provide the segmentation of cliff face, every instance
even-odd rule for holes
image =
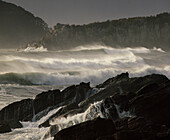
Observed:
[[[22,8],[10,3],[4,2],[0,0],[0,48],[17,48],[35,40],[40,40],[48,31],[48,27],[46,23],[41,19],[26,11]]]
[[[170,50],[170,14],[166,13],[163,13],[156,16],[144,17],[140,17],[116,20],[103,22],[93,23],[86,25],[73,25],[57,24],[52,31],[51,34],[45,36],[40,42],[42,44],[51,49],[66,49],[81,45],[97,44],[101,44],[110,46],[115,47],[131,47],[142,46],[150,48],[157,47],[158,47],[162,48],[166,50]]]
[[[10,3],[4,2],[0,0],[0,48],[16,48],[20,47],[32,42],[37,43],[43,45],[49,49],[53,50],[62,49],[68,49],[73,48],[77,46],[84,45],[100,44],[115,47],[134,47],[141,46],[151,48],[155,47],[159,47],[165,50],[170,50],[170,14],[166,13],[163,13],[156,16],[144,17],[140,17],[124,19],[102,22],[98,22],[85,25],[75,25],[57,24],[54,29],[49,32],[48,25],[41,19],[26,11],[22,8]]]

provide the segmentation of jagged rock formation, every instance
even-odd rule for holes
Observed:
[[[160,75],[149,75],[151,76],[142,77],[134,80],[138,87],[138,81],[142,82],[146,81],[150,83],[143,86],[134,93],[135,94],[130,93],[131,97],[128,93],[122,95],[118,94],[114,94],[111,98],[116,104],[124,109],[128,108],[132,116],[113,120],[115,128],[115,131],[112,131],[112,134],[99,135],[95,140],[127,140],[132,139],[139,140],[144,139],[149,140],[153,139],[160,140],[165,140],[170,138],[170,133],[169,129],[170,125],[170,119],[169,121],[170,115],[169,108],[170,104],[169,99],[170,101],[170,81]],[[69,135],[73,134],[76,128],[80,128],[78,134],[89,138],[97,133],[93,132],[89,134],[83,131],[90,128],[82,123],[60,131],[55,135],[55,139],[59,139],[64,138],[62,139],[78,140],[78,137],[75,133],[74,137]],[[111,79],[110,79],[102,84],[106,86],[106,83],[111,84],[109,85],[113,87],[114,79],[120,78],[127,78],[127,74],[123,74]],[[154,77],[157,83],[153,83],[149,79]],[[107,98],[107,106],[110,106],[110,102]],[[111,111],[110,115],[115,115],[114,111]],[[103,124],[101,123],[97,123],[96,127]],[[133,91],[135,85],[131,87]],[[93,124],[97,120],[92,120]],[[101,126],[100,130],[105,126]],[[108,130],[106,126],[104,130]],[[158,79],[161,79],[159,84]],[[130,78],[129,80],[130,84],[131,82]],[[106,102],[105,100],[102,102]],[[162,83],[161,81],[162,78]]]
[[[85,139],[92,140],[139,140],[143,139],[148,140],[168,140],[170,137],[170,133],[167,127],[164,125],[161,126],[156,124],[150,123],[147,122],[144,118],[140,117],[134,117],[130,118],[125,118],[114,122],[114,124],[111,120],[103,119],[93,119],[95,120],[85,122],[75,126],[69,127],[71,128],[64,129],[56,134],[53,140],[87,140]]]
[[[38,121],[50,111],[55,111],[45,120],[39,124],[39,127],[49,127],[49,131],[42,137],[47,138],[53,136],[60,138],[71,139],[71,135],[79,128],[80,134],[84,134],[88,137],[93,136],[97,139],[103,139],[110,140],[108,139],[124,140],[124,138],[133,139],[147,139],[151,137],[153,139],[165,138],[169,137],[170,117],[169,107],[170,105],[170,82],[168,78],[163,75],[155,74],[142,77],[138,77],[130,78],[128,73],[123,73],[116,76],[93,88],[90,87],[90,83],[82,83],[79,85],[74,85],[67,88],[62,91],[56,90],[44,92],[36,96],[36,99],[28,99],[13,103],[4,108],[0,112],[0,120],[29,120]],[[116,130],[110,134],[100,134],[101,126],[103,125],[102,121],[93,120],[98,117],[106,118],[113,121],[115,125]],[[93,131],[93,129],[89,135],[88,123],[94,125],[94,128],[99,127],[99,131]],[[87,122],[87,126],[80,123],[89,121],[92,120],[92,122]],[[72,139],[77,139],[79,135],[75,135]],[[77,124],[79,126],[72,127],[72,126]],[[69,128],[65,130],[61,129]],[[107,128],[105,128],[106,132]]]
[[[3,48],[18,48],[24,46],[28,43],[34,41],[39,40],[49,32],[48,26],[41,18],[37,17],[34,16],[34,15],[20,7],[10,3],[5,2],[0,0],[0,46]]]
[[[54,108],[65,105],[73,103],[78,103],[93,94],[90,86],[89,84],[91,83],[80,83],[80,85],[74,86],[76,85],[71,86],[60,92],[60,90],[55,90],[51,91],[43,92],[35,97],[35,99],[26,99],[16,102],[13,103],[7,106],[0,111],[0,120],[23,120],[27,121],[28,120],[32,120],[33,116],[38,113],[46,109],[49,111]],[[44,115],[46,114],[41,114]]]
[[[39,43],[42,44],[47,47],[47,48],[56,50],[57,49],[69,49],[77,46],[84,45],[100,44],[115,47],[134,47],[141,46],[151,48],[155,47],[159,47],[165,50],[170,50],[170,14],[166,13],[162,13],[155,16],[145,17],[136,17],[132,18],[115,20],[103,22],[97,22],[85,25],[77,25],[57,24],[49,35],[45,36]]]

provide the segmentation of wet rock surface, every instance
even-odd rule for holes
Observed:
[[[170,115],[169,110],[170,104],[170,84],[169,80],[165,77],[161,75],[151,75],[143,77],[137,78],[128,78],[128,74],[125,73],[107,81],[100,85],[102,88],[105,87],[105,89],[99,92],[100,96],[105,96],[101,94],[108,95],[108,90],[112,91],[116,91],[108,98],[108,97],[101,102],[104,104],[105,108],[110,108],[111,104],[115,104],[119,106],[119,112],[115,113],[114,114],[114,110],[110,110],[109,115],[113,115],[114,117],[119,116],[115,119],[112,119],[116,128],[116,131],[112,132],[112,134],[108,135],[100,136],[94,139],[101,140],[128,140],[130,139],[139,140],[143,139],[150,140],[156,139],[161,140],[165,140],[170,138],[170,133],[169,128],[170,122]],[[125,116],[122,118],[118,115],[123,111],[128,111],[129,109],[131,116]],[[115,85],[125,85],[125,80],[127,85],[122,87],[123,93],[115,89]],[[67,129],[67,133],[72,133],[73,128],[71,127]],[[55,138],[58,138],[58,135],[62,134],[62,130],[55,135]],[[82,131],[87,128],[85,126],[78,131]],[[86,101],[90,102],[93,97],[93,95],[90,100],[89,97]],[[109,111],[102,113],[106,115]],[[120,78],[123,78],[123,80],[119,81]],[[77,127],[81,125],[79,123]]]
[[[78,104],[80,101],[86,98],[92,94],[91,90],[90,83],[80,83],[80,85],[74,85],[67,88],[61,92],[60,90],[50,90],[46,92],[43,92],[35,97],[35,99],[26,99],[16,102],[13,103],[3,108],[0,112],[0,120],[12,120],[10,119],[25,121],[31,121],[34,115],[48,108],[50,109],[46,112],[47,115],[48,111],[49,111],[60,106],[69,104],[74,102]]]
[[[72,127],[59,132],[55,137],[54,140],[74,140],[94,140],[98,138],[99,136],[103,136],[111,134],[115,131],[115,127],[112,121],[110,120],[98,118],[91,121],[88,121]]]
[[[6,121],[0,121],[0,133],[4,133],[11,132],[11,129],[9,125]]]
[[[133,139],[137,140],[146,139],[169,139],[170,115],[169,109],[170,105],[170,80],[163,75],[155,74],[142,77],[130,78],[128,73],[124,73],[112,78],[94,88],[98,89],[96,93],[93,88],[90,87],[90,83],[80,83],[80,85],[74,85],[67,88],[62,91],[58,90],[52,90],[45,92],[43,92],[35,97],[35,99],[28,99],[13,103],[4,108],[0,112],[0,119],[8,121],[13,120],[32,120],[36,121],[40,119],[51,111],[59,107],[61,107],[45,120],[39,127],[49,127],[49,131],[44,136],[44,138],[55,137],[55,139],[67,139],[71,140],[82,139],[101,139],[108,140],[112,139],[117,140],[126,140]],[[17,127],[9,126],[12,128],[18,128],[19,123]],[[95,119],[99,117],[106,119]],[[115,129],[111,133],[110,129]],[[108,125],[106,128],[105,125]]]

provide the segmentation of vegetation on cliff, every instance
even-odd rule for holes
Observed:
[[[162,49],[168,50],[170,45],[170,14],[168,13],[163,13],[155,16],[145,17],[123,18],[125,19],[114,20],[110,21],[110,20],[103,22],[97,22],[85,25],[74,25],[62,24],[58,23],[51,32],[51,33],[45,36],[39,43],[51,49],[66,49],[75,47],[80,45],[84,45],[99,44],[106,45],[114,47],[132,47],[141,46],[150,48],[157,47],[164,48]]]
[[[34,40],[38,40],[44,36],[48,31],[48,26],[41,18],[37,17],[34,16],[34,15],[20,7],[10,3],[5,2],[0,0],[0,47],[5,48],[14,48],[25,45],[26,44],[33,41]]]

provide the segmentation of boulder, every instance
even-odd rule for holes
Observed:
[[[159,85],[159,88],[153,91],[143,90],[139,93],[142,94],[137,96],[130,102],[130,105],[131,113],[135,114],[135,115],[143,117],[149,121],[156,123],[163,124],[169,125],[167,126],[170,127],[170,113],[169,109],[170,105],[170,81],[168,81],[164,83]],[[151,87],[153,87],[152,84]],[[149,86],[146,87],[149,88]],[[147,92],[144,92],[145,91]]]
[[[116,130],[113,122],[110,120],[98,118],[91,121],[84,122],[78,125],[73,126],[69,128],[64,129],[60,131],[55,135],[54,140],[94,140],[98,138],[100,136],[106,136],[111,134],[115,132]]]
[[[136,96],[136,92],[140,90],[143,87],[147,85],[154,84],[152,83],[159,84],[164,83],[169,80],[168,79],[167,77],[163,75],[157,74],[148,75],[143,77],[139,77],[129,78],[129,74],[127,73],[123,73],[115,77],[109,79],[103,83],[99,85],[95,86],[98,88],[102,88],[102,90],[98,92],[98,93],[91,96],[82,102],[81,103],[80,107],[86,106],[91,103],[93,103],[97,101],[100,101],[106,98],[107,97],[114,96],[115,94],[122,95],[127,95],[127,99],[130,100],[131,100]],[[127,107],[123,107],[124,105],[121,106],[124,108],[126,108],[125,110],[129,109],[126,103],[125,106]],[[123,105],[124,103],[124,102],[122,103]],[[121,97],[120,99],[122,99]],[[127,100],[126,102],[127,103]]]

